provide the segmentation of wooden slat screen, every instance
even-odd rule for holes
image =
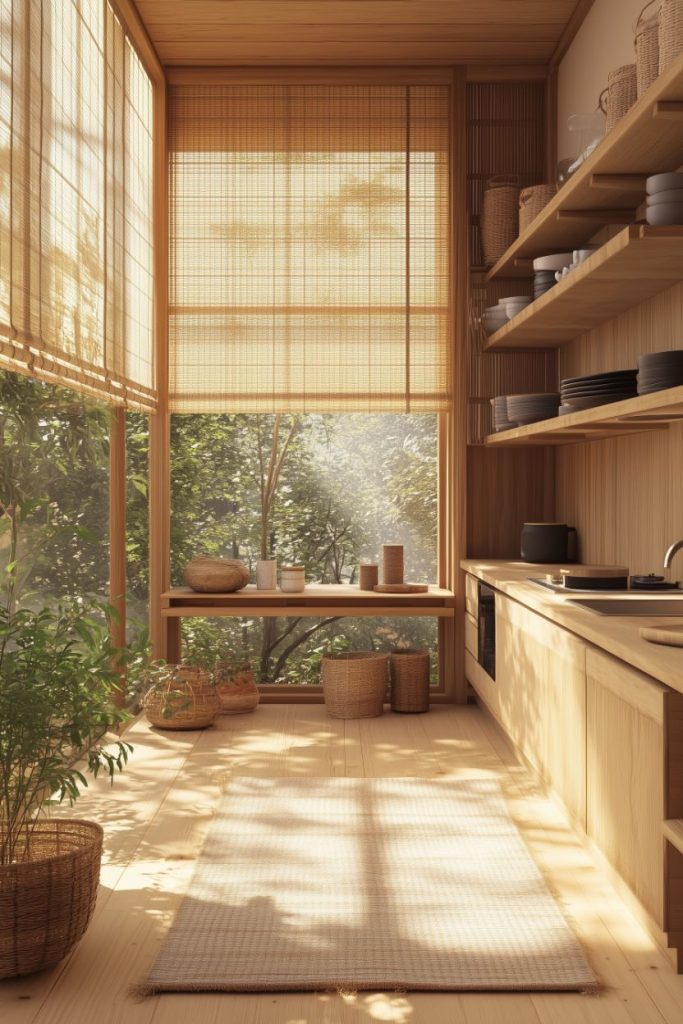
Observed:
[[[448,408],[451,371],[449,289],[449,88],[445,85],[182,85],[171,87],[169,101],[171,290],[170,307],[170,403],[176,412],[381,411],[435,411]]]
[[[107,0],[0,0],[0,365],[89,393],[113,402],[151,409],[156,405],[152,360],[152,266],[151,183],[152,179],[151,82]]]

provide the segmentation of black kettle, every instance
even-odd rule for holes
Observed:
[[[524,561],[534,563],[560,563],[577,561],[577,532],[575,528],[561,523],[524,523],[521,534],[521,557]]]

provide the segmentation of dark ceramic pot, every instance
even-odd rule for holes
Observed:
[[[521,560],[532,563],[561,563],[576,561],[576,529],[565,524],[555,523],[524,523],[521,535]]]

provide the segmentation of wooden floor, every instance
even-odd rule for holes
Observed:
[[[556,805],[542,795],[514,758],[485,714],[475,707],[440,706],[421,716],[384,715],[381,719],[347,722],[328,719],[321,705],[267,705],[252,715],[222,718],[216,727],[197,734],[155,733],[138,721],[129,735],[136,748],[128,771],[110,789],[105,781],[96,783],[78,805],[78,814],[101,821],[106,831],[106,856],[95,919],[74,954],[56,970],[29,978],[0,984],[0,1020],[5,1024],[223,1024],[372,1024],[379,1021],[400,1024],[679,1024],[683,1021],[683,977],[677,976],[589,859],[576,837],[568,830]],[[358,994],[170,995],[138,1000],[130,989],[143,979],[187,884],[220,791],[230,774],[482,777],[500,779],[515,817],[536,859],[571,919],[605,988],[598,997],[573,994]]]

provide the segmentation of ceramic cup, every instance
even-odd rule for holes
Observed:
[[[258,560],[256,563],[256,585],[258,590],[273,590],[277,589],[277,560]]]

